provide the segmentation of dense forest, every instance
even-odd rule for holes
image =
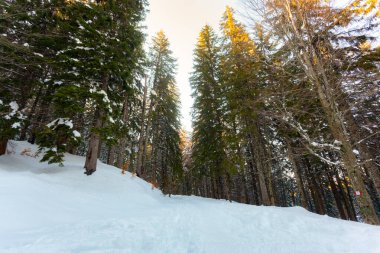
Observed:
[[[176,84],[176,60],[164,31],[158,32],[152,41],[146,41],[143,23],[149,4],[144,0],[33,0],[0,0],[0,155],[6,154],[8,141],[13,139],[26,141],[38,145],[41,161],[64,165],[64,153],[86,156],[85,175],[95,173],[98,159],[144,179],[167,194],[194,195],[257,205],[276,206],[301,206],[310,211],[349,220],[380,224],[380,49],[379,45],[380,5],[377,0],[354,0],[342,6],[338,1],[308,0],[242,0],[243,10],[239,16],[232,8],[227,7],[218,30],[206,25],[200,33],[194,53],[194,66],[190,81],[195,101],[193,108],[193,133],[181,129],[179,96]]]

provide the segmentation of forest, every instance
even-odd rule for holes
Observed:
[[[194,51],[190,83],[193,94],[193,130],[190,134],[181,127],[180,102],[176,73],[177,63],[165,31],[158,31],[152,42],[148,40],[142,24],[150,7],[146,0],[0,0],[0,156],[7,153],[7,145],[10,140],[26,141],[39,147],[37,155],[42,162],[64,164],[65,153],[85,156],[84,174],[90,176],[96,172],[98,160],[133,173],[168,195],[192,195],[256,205],[287,207],[300,206],[312,212],[342,219],[379,225],[380,211],[380,31],[380,3],[376,0],[330,1],[322,0],[242,0],[242,11],[227,7],[217,29],[207,25],[200,31]]]

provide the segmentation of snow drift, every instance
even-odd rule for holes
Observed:
[[[39,158],[33,157],[36,147],[24,142],[11,142],[8,147],[10,154],[0,157],[0,252],[34,252],[38,253],[71,252],[157,252],[161,253],[202,252],[220,253],[225,252],[283,252],[322,253],[345,252],[376,253],[380,252],[380,227],[344,221],[311,213],[301,208],[260,207],[194,197],[177,196],[167,197],[157,190],[153,190],[149,184],[129,174],[123,175],[114,167],[99,163],[98,171],[90,177],[83,175],[84,157],[66,155],[65,167],[38,162]]]

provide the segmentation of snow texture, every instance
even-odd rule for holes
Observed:
[[[81,135],[78,131],[74,130],[73,133],[74,137],[76,138],[80,138],[81,136]]]
[[[14,129],[20,128],[21,126],[20,122],[16,122],[12,124],[11,128]]]
[[[14,116],[15,116],[19,108],[18,104],[16,103],[18,102],[12,101],[9,105],[12,111],[9,115],[13,117]]]
[[[32,53],[35,55],[40,57],[44,57],[42,54],[38,53]]]
[[[6,115],[3,118],[7,120],[11,120],[13,117],[17,116],[18,119],[23,119],[23,115],[18,111],[19,109],[19,105],[14,101],[13,101],[9,103],[9,107],[11,111]],[[0,105],[3,105],[3,101],[1,99],[0,101]]]
[[[253,206],[195,197],[175,196],[167,197],[144,181],[129,174],[123,175],[114,167],[99,163],[98,171],[90,177],[83,175],[84,158],[66,154],[65,168],[38,162],[39,158],[33,157],[36,147],[24,142],[11,142],[8,148],[9,154],[0,157],[0,253],[28,252],[45,253],[66,252],[123,253],[127,252],[188,253],[260,252],[303,253],[346,253],[380,253],[380,227],[345,221],[311,213],[299,207],[287,208]]]
[[[58,126],[63,125],[64,125],[70,128],[71,130],[73,127],[73,123],[71,119],[65,118],[59,118],[54,120],[48,124],[47,123],[47,127],[54,129]]]

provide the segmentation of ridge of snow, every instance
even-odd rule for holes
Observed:
[[[129,173],[122,175],[119,169],[99,162],[97,172],[89,177],[83,175],[84,158],[66,154],[64,167],[38,162],[40,158],[34,157],[37,147],[25,142],[11,141],[8,147],[9,155],[0,156],[0,253],[31,252],[45,253],[66,252],[98,252],[117,253],[121,252],[194,253],[254,252],[267,253],[271,252],[292,253],[355,253],[380,253],[380,227],[340,220],[311,213],[300,207],[287,208],[254,206],[190,196],[163,196],[159,190],[151,188],[149,184]]]

